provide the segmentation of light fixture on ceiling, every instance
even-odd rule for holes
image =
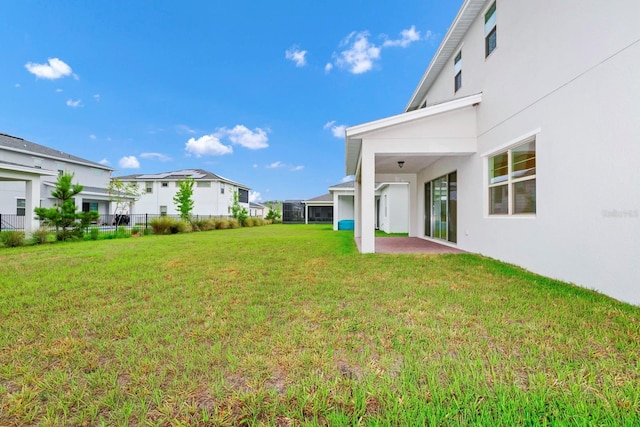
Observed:
[[[405,162],[402,160],[397,162],[399,167],[399,168],[403,168]]]

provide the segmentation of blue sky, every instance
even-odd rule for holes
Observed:
[[[463,0],[351,1],[113,1],[104,2],[18,1],[4,3],[0,21],[0,131],[113,167],[113,176],[201,168],[249,186],[255,200],[307,199],[327,192],[327,187],[345,179],[343,128],[401,113]]]

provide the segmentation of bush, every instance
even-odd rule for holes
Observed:
[[[95,227],[92,227],[90,230],[90,240],[98,240],[99,235],[100,231],[99,228]]]
[[[176,221],[170,217],[166,216],[160,216],[162,217],[155,218],[149,221],[149,224],[154,234],[168,234],[171,230],[172,225],[173,225],[178,221]]]
[[[238,219],[234,218],[231,218],[227,221],[229,221],[229,228],[233,229],[238,228],[240,227],[240,223],[239,223]]]
[[[212,218],[204,220],[203,219],[200,225],[200,230],[205,231],[214,230],[216,227],[216,220]]]
[[[142,235],[141,227],[135,226],[131,228],[131,235]]]
[[[45,227],[41,227],[34,231],[32,235],[32,240],[34,244],[43,244],[48,242],[49,241],[49,237],[52,236],[52,235],[49,229]]]
[[[0,233],[0,240],[5,247],[14,247],[23,246],[25,243],[25,236],[24,232],[18,231],[7,231]]]
[[[250,218],[245,218],[242,222],[243,227],[253,227],[254,225],[254,223],[253,218],[248,217]]]
[[[216,229],[226,229],[230,228],[229,220],[227,219],[220,219],[216,221]]]

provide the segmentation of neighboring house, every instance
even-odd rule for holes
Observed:
[[[249,202],[249,216],[252,217],[265,218],[269,210],[269,208],[261,204],[253,202]]]
[[[12,228],[23,228],[28,233],[39,227],[39,221],[35,220],[33,210],[37,207],[52,207],[56,201],[51,195],[59,174],[66,173],[74,173],[73,183],[78,183],[84,186],[83,190],[75,199],[76,205],[83,211],[93,210],[103,214],[110,213],[111,205],[108,188],[113,169],[107,166],[6,134],[0,134],[0,214],[14,214],[3,216],[1,229]]]
[[[355,234],[362,252],[375,252],[376,182],[406,182],[408,186],[409,235],[432,240],[522,266],[537,273],[572,282],[635,304],[640,304],[640,270],[637,266],[640,252],[640,108],[640,81],[633,71],[640,69],[640,29],[636,18],[640,12],[640,1],[608,2],[585,0],[580,2],[512,0],[508,1],[465,0],[402,114],[347,128],[346,133],[346,174],[357,176],[354,191]]]
[[[305,223],[310,224],[333,224],[334,220],[334,207],[333,196],[329,193],[303,201],[305,208]]]
[[[383,182],[381,183],[375,183],[375,228],[383,231],[387,233],[408,233],[409,229],[409,213],[408,209],[409,185],[405,182]],[[354,220],[355,213],[354,208],[354,181],[349,181],[329,187],[330,195],[332,201],[334,230],[338,230],[340,221],[348,220]]]
[[[205,170],[199,169],[189,169],[155,174],[141,174],[121,176],[116,178],[125,183],[134,183],[138,185],[142,193],[141,197],[135,203],[133,213],[142,213],[166,215],[180,215],[173,198],[179,189],[179,182],[189,178],[194,180],[193,196],[194,204],[192,215],[205,216],[230,216],[234,198],[234,193],[238,192],[239,204],[249,211],[249,187],[224,178]]]

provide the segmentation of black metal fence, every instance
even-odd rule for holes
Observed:
[[[156,218],[169,217],[177,220],[181,219],[179,215],[141,214],[124,215],[122,214],[103,214],[88,228],[97,228],[101,231],[112,231],[118,228],[130,230],[134,228],[145,229],[150,227],[149,222]],[[12,214],[0,214],[0,231],[23,231],[25,228],[25,216]],[[193,215],[191,220],[220,219],[227,219],[231,217],[227,216],[202,215]]]

